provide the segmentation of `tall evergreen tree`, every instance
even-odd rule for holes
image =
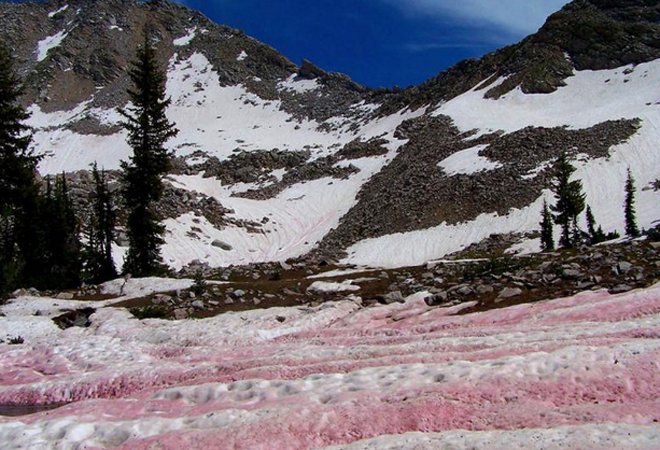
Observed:
[[[37,219],[39,198],[39,188],[35,178],[36,167],[39,158],[34,156],[29,147],[32,139],[28,127],[23,123],[29,116],[19,104],[21,89],[13,68],[12,58],[7,49],[0,44],[0,292],[15,288],[24,282],[26,270],[30,270],[39,264],[40,256],[40,227]]]
[[[579,216],[585,208],[585,196],[582,191],[582,184],[580,180],[575,180],[571,181],[571,177],[576,170],[574,166],[569,162],[566,152],[562,152],[561,156],[557,160],[554,167],[554,180],[552,186],[552,190],[555,195],[557,202],[551,208],[555,215],[555,223],[561,226],[562,230],[562,235],[560,241],[561,247],[571,248],[578,244],[580,236],[580,232],[577,221]]]
[[[42,257],[47,263],[43,274],[34,274],[38,277],[33,284],[40,288],[58,289],[75,287],[80,284],[82,264],[81,257],[81,245],[79,237],[79,225],[69,193],[65,177],[63,173],[60,177],[56,177],[54,190],[50,186],[49,181],[42,208],[42,223],[47,224],[45,228],[45,251]]]
[[[135,276],[146,276],[155,274],[162,270],[162,259],[160,253],[164,229],[160,224],[153,208],[162,196],[163,188],[162,178],[170,168],[170,156],[164,146],[167,141],[179,132],[166,118],[166,110],[171,101],[165,97],[165,88],[166,76],[159,66],[156,57],[156,52],[146,32],[143,44],[138,50],[136,59],[129,73],[133,86],[128,92],[132,105],[129,109],[119,111],[126,120],[122,125],[128,132],[128,142],[134,151],[129,163],[122,161],[122,192],[123,200],[128,209],[127,232],[130,247],[122,270]]]
[[[636,238],[640,236],[640,232],[638,227],[636,218],[635,201],[636,188],[635,187],[635,180],[630,169],[628,169],[628,175],[625,188],[626,194],[624,209],[625,209],[625,217],[626,235],[632,238]]]
[[[542,216],[542,220],[540,224],[541,228],[541,240],[543,251],[547,252],[555,249],[554,233],[553,226],[553,218],[548,205],[547,201],[544,201],[544,204]]]
[[[91,282],[97,284],[116,278],[117,274],[112,254],[112,244],[114,237],[114,230],[116,222],[116,215],[113,207],[112,196],[108,188],[104,171],[99,172],[95,162],[92,172],[94,182],[94,191],[90,197],[90,210],[87,233],[87,242],[85,254],[87,278]]]

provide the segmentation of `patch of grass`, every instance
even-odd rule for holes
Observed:
[[[505,257],[493,258],[487,261],[468,264],[463,269],[462,277],[464,281],[471,281],[477,278],[489,275],[494,275],[499,276],[508,272],[514,272],[528,266],[529,262],[519,258]]]
[[[167,316],[167,312],[164,307],[159,306],[149,305],[150,306],[130,308],[129,310],[134,316],[140,320],[149,319],[162,319]]]
[[[197,272],[194,278],[194,283],[189,290],[197,296],[201,296],[207,290],[208,284],[203,277],[201,271]]]

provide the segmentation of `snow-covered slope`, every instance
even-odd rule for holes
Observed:
[[[77,401],[62,408],[29,416],[0,419],[0,447],[37,450],[86,448],[149,449],[266,449],[270,450],[343,449],[415,449],[534,448],[651,450],[660,446],[659,414],[660,288],[655,287],[614,297],[602,292],[469,315],[455,315],[468,305],[450,308],[428,308],[422,294],[409,297],[405,303],[364,309],[351,300],[314,307],[297,307],[226,314],[212,319],[172,322],[156,320],[138,321],[125,310],[101,308],[91,317],[92,327],[60,330],[45,316],[35,316],[33,299],[21,298],[0,309],[0,338],[21,332],[27,343],[17,346],[0,344],[0,404],[48,404]],[[156,290],[161,281],[150,280]]]
[[[192,10],[165,2],[108,1],[93,9],[86,0],[3,5],[10,13],[0,17],[6,35],[19,52],[22,73],[39,73],[26,79],[35,150],[44,156],[39,168],[43,175],[88,170],[93,161],[112,171],[131,156],[116,107],[125,106],[127,81],[124,67],[131,60],[143,18],[154,20],[163,67],[167,67],[167,93],[173,99],[168,115],[181,131],[168,145],[185,167],[167,179],[177,188],[214,198],[230,212],[216,224],[191,209],[166,219],[165,261],[176,269],[196,261],[215,266],[284,260],[302,256],[314,249],[336,255],[347,249],[345,263],[374,266],[417,265],[463,249],[496,233],[524,235],[513,249],[538,250],[539,245],[528,237],[537,230],[542,202],[548,197],[550,156],[530,164],[528,153],[524,172],[515,172],[517,146],[528,141],[550,155],[562,150],[574,151],[569,142],[543,142],[545,130],[565,127],[582,132],[611,120],[641,120],[640,128],[626,135],[604,126],[588,138],[596,145],[606,142],[598,155],[574,154],[593,213],[606,230],[623,229],[623,184],[629,167],[637,180],[639,225],[649,228],[660,218],[659,195],[651,185],[660,175],[660,157],[656,143],[660,130],[660,64],[644,36],[654,32],[656,7],[640,1],[618,5],[597,0],[574,3],[550,19],[541,31],[520,44],[453,68],[421,86],[400,93],[371,91],[340,75],[327,73],[307,62],[298,68],[272,49],[235,30],[213,24]],[[615,24],[626,37],[638,43],[637,52],[624,59],[616,42],[583,52],[573,49],[573,39],[586,39],[570,20]],[[290,153],[305,161],[302,165],[270,168],[244,182],[235,174],[223,178],[223,163],[243,155],[270,151]],[[485,155],[504,146],[509,153],[506,161]],[[321,162],[336,170],[351,169],[340,175],[309,166]],[[506,183],[526,183],[524,192],[501,188]],[[525,137],[504,145],[507,137],[529,130]],[[500,186],[491,196],[483,187],[494,180]],[[357,142],[364,146],[350,157],[345,150]],[[593,65],[617,69],[569,71]],[[15,22],[38,21],[40,26],[16,26]],[[642,62],[624,67],[620,62],[631,58]],[[245,164],[250,175],[263,169]],[[638,16],[649,20],[634,28]],[[442,191],[442,195],[421,195],[426,191]],[[126,250],[117,247],[118,260]],[[646,13],[635,16],[630,8]]]
[[[480,134],[501,131],[510,133],[529,127],[568,127],[572,129],[584,129],[609,120],[641,118],[641,129],[627,142],[611,149],[611,157],[604,159],[578,161],[576,176],[583,181],[588,201],[596,217],[605,229],[625,230],[623,208],[625,194],[624,188],[628,169],[632,171],[638,187],[637,208],[640,227],[651,228],[660,218],[660,194],[650,187],[660,176],[660,153],[658,145],[660,133],[660,61],[653,62],[611,70],[578,72],[567,80],[567,85],[550,94],[524,94],[519,88],[497,100],[485,99],[483,90],[474,89],[440,106],[432,114],[450,116],[461,131],[478,130],[475,140]],[[442,225],[431,229],[393,235],[361,242],[350,248],[347,262],[379,266],[417,265],[462,249],[495,233],[525,232],[538,230],[542,205],[545,198],[552,204],[552,194],[547,190],[535,203],[524,209],[511,211],[509,215],[486,214],[471,222],[454,225]],[[483,146],[452,155],[444,165],[450,176],[482,170],[497,170],[496,163],[478,155]]]

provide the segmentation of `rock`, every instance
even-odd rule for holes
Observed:
[[[238,289],[231,294],[236,298],[241,298],[245,296],[246,294],[246,292],[244,290]]]
[[[218,240],[214,240],[211,245],[217,248],[219,248],[225,251],[232,251],[233,249],[234,248],[230,245],[222,241]]]
[[[469,286],[462,286],[455,290],[455,293],[462,296],[466,296],[470,295],[474,293],[474,290]]]
[[[435,277],[434,273],[430,272],[428,272],[423,274],[422,275],[422,279],[427,280],[431,280],[435,278]]]
[[[629,273],[633,268],[633,264],[623,261],[619,262],[616,268],[618,274],[624,275]]]
[[[154,295],[151,301],[153,305],[165,305],[169,303],[173,303],[173,298],[170,296],[162,294],[156,294],[158,295]]]
[[[576,269],[571,269],[564,269],[562,272],[562,277],[565,279],[578,279],[583,277],[583,273]]]
[[[385,304],[401,303],[405,303],[405,299],[401,292],[402,291],[396,291],[390,293],[385,296],[384,297]]]
[[[443,304],[447,302],[448,298],[448,294],[445,292],[437,292],[439,293],[429,296],[428,296],[424,299],[425,303],[429,306],[434,306]]]
[[[289,271],[292,270],[292,266],[281,260],[279,264],[281,269],[285,271]]]
[[[611,294],[619,294],[629,292],[633,290],[633,287],[630,286],[625,284],[621,284],[609,290],[610,295]]]
[[[226,304],[224,305],[232,305],[234,304],[234,300],[230,298],[226,298],[224,303]]]
[[[56,299],[65,300],[70,300],[74,298],[74,295],[71,293],[64,292],[57,294]]]
[[[192,302],[191,306],[196,309],[199,310],[201,310],[205,308],[205,306],[203,302],[199,300],[195,300],[197,301]]]
[[[476,288],[476,292],[479,294],[486,294],[494,292],[494,288],[492,286],[483,284],[481,285],[480,285]]]
[[[173,314],[176,320],[183,320],[187,318],[188,317],[188,313],[186,309],[176,309]]]
[[[498,296],[498,299],[503,300],[515,297],[522,295],[523,291],[519,288],[511,288],[507,287],[502,290]]]

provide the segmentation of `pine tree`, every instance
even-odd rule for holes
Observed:
[[[588,231],[592,244],[594,241],[598,231],[597,228],[597,224],[591,208],[588,204],[586,211],[586,216]]]
[[[99,172],[95,162],[92,172],[94,182],[94,191],[90,197],[91,209],[88,222],[87,242],[85,254],[87,278],[92,283],[98,284],[116,278],[117,274],[112,254],[112,244],[114,237],[114,230],[116,222],[116,215],[113,208],[112,197],[107,184],[104,171]]]
[[[569,161],[566,152],[563,152],[555,164],[554,169],[554,180],[552,186],[552,190],[555,195],[557,202],[550,208],[555,214],[555,223],[561,226],[562,230],[562,235],[560,241],[561,246],[567,248],[571,248],[579,243],[581,233],[577,221],[579,216],[585,208],[585,196],[582,191],[582,183],[578,180],[571,181],[570,178],[576,170]]]
[[[144,42],[138,51],[134,66],[129,73],[134,88],[128,91],[132,105],[129,109],[119,111],[126,120],[122,125],[128,132],[128,142],[134,151],[130,163],[122,162],[122,192],[123,200],[128,210],[127,233],[130,247],[123,268],[124,272],[137,276],[154,275],[162,270],[162,259],[160,255],[160,247],[163,242],[162,236],[164,229],[160,224],[153,208],[162,196],[163,190],[162,176],[170,169],[170,156],[164,146],[167,141],[178,133],[173,124],[169,122],[166,116],[166,109],[171,101],[165,98],[165,73],[159,68],[156,58],[156,52],[145,32]]]
[[[555,249],[554,233],[553,226],[553,218],[548,205],[547,201],[544,201],[544,204],[542,216],[542,220],[540,224],[541,228],[541,240],[543,251],[547,252]]]
[[[14,72],[11,54],[0,44],[0,292],[9,290],[21,285],[26,277],[26,271],[39,264],[40,255],[39,240],[40,229],[37,218],[39,197],[39,190],[35,177],[36,168],[39,158],[34,156],[29,148],[32,138],[28,128],[23,122],[30,117],[19,104],[21,92],[19,81]]]
[[[586,216],[588,228],[589,240],[589,244],[594,245],[606,241],[607,237],[602,228],[602,227],[597,224],[595,217],[592,210],[588,204],[586,211]]]
[[[81,245],[79,237],[79,225],[69,193],[65,177],[63,173],[60,177],[56,177],[54,191],[51,187],[49,181],[42,208],[42,223],[48,224],[45,230],[45,251],[42,257],[47,263],[44,273],[39,275],[34,283],[36,287],[51,289],[59,289],[76,287],[80,284],[82,263],[81,258]]]
[[[625,188],[626,194],[624,209],[625,209],[625,215],[626,235],[632,238],[636,238],[640,236],[640,232],[636,221],[635,200],[636,189],[635,186],[635,180],[630,169],[628,169],[628,175]]]

